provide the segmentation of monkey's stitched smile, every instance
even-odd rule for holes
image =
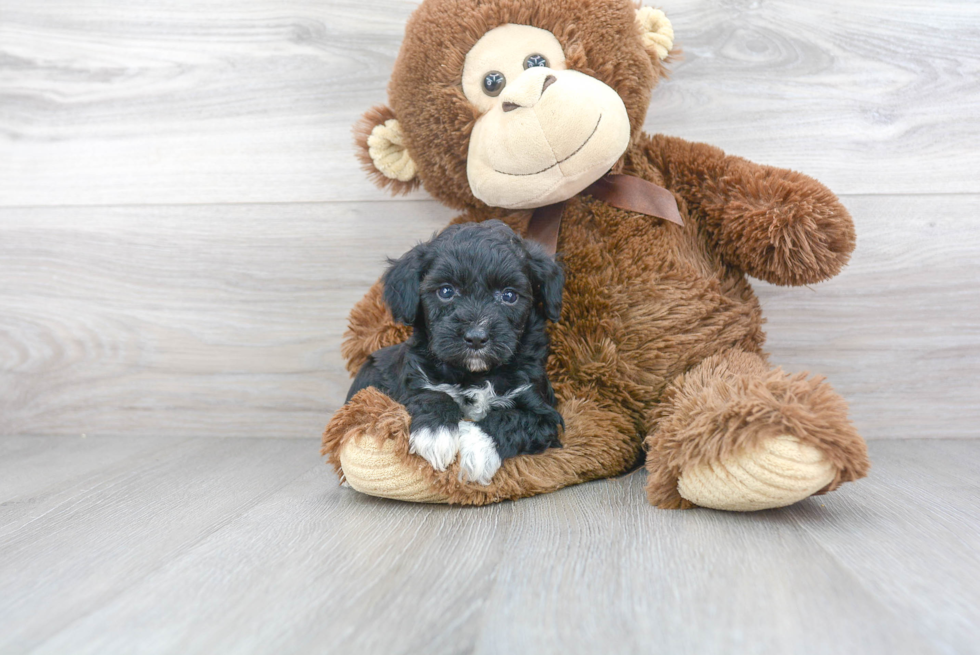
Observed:
[[[539,174],[547,171],[567,161],[583,149],[595,134],[603,116],[601,113],[593,130],[583,143],[573,152],[561,160],[536,172],[530,173],[511,173],[494,169],[495,172],[506,175],[513,176],[530,176]]]

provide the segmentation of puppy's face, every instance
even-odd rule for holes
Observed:
[[[393,264],[385,276],[385,299],[396,319],[427,331],[429,348],[433,356],[447,364],[474,372],[485,371],[510,361],[516,351],[529,316],[536,308],[553,321],[559,319],[562,279],[561,268],[537,248],[522,241],[503,222],[489,221],[483,224],[452,226],[427,244],[422,244]]]
[[[484,371],[509,361],[515,352],[532,306],[532,285],[517,256],[510,251],[478,252],[467,244],[450,243],[445,247],[436,249],[434,259],[422,280],[420,297],[430,337],[430,350],[441,361],[473,371]]]

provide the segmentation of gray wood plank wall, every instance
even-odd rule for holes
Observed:
[[[347,310],[380,273],[384,255],[396,255],[444,224],[452,214],[421,194],[391,201],[364,179],[353,157],[349,128],[363,110],[385,100],[385,87],[412,2],[325,0],[228,0],[127,3],[120,0],[52,0],[41,4],[0,0],[0,434],[49,435],[316,436],[343,398],[347,382],[338,350]],[[754,160],[801,170],[831,185],[855,216],[860,241],[851,266],[836,280],[811,288],[783,289],[756,283],[766,311],[773,360],[789,369],[822,372],[851,401],[854,419],[867,439],[980,435],[980,94],[980,4],[966,0],[908,3],[832,0],[820,3],[663,0],[685,56],[654,96],[646,128],[706,142]]]

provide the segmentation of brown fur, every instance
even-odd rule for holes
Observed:
[[[646,488],[650,502],[663,508],[685,508],[692,505],[678,495],[677,480],[685,467],[726,458],[737,452],[751,449],[764,439],[784,435],[791,435],[823,451],[837,470],[836,478],[821,493],[835,489],[842,483],[865,477],[868,468],[866,447],[848,420],[846,403],[820,378],[808,378],[806,374],[788,375],[780,369],[771,370],[762,356],[734,349],[707,359],[672,383],[662,397],[652,421],[657,427],[646,439],[648,478]]]
[[[479,504],[530,495],[629,470],[646,445],[649,501],[666,508],[690,505],[677,495],[676,480],[685,467],[750,447],[766,437],[789,433],[822,450],[838,472],[828,490],[864,475],[868,467],[865,445],[846,418],[846,403],[821,380],[769,369],[763,349],[762,314],[745,274],[777,284],[806,284],[834,276],[846,262],[855,244],[852,219],[830,191],[807,176],[730,157],[715,147],[640,132],[651,89],[663,70],[644,51],[632,23],[633,5],[626,0],[554,0],[539,3],[528,0],[426,0],[411,20],[391,85],[391,99],[427,190],[449,206],[468,208],[455,222],[502,218],[521,231],[529,214],[487,208],[472,197],[465,175],[466,143],[474,117],[458,86],[464,54],[485,30],[509,21],[551,29],[565,48],[570,66],[598,77],[623,95],[634,127],[632,144],[617,168],[671,189],[685,222],[684,227],[612,207],[585,195],[570,199],[566,206],[558,248],[567,272],[562,320],[550,328],[552,351],[548,368],[568,428],[562,439],[565,448],[506,461],[489,487],[459,484],[452,470],[441,474],[426,468],[432,486],[460,504]],[[394,325],[376,285],[353,310],[343,352],[353,372],[372,350],[404,340],[408,329]],[[389,405],[380,413],[374,393],[367,405],[360,395],[329,425],[323,447],[331,457],[358,421],[390,420]],[[408,462],[406,424],[403,418],[391,431]]]
[[[394,322],[389,311],[382,298],[382,285],[379,280],[372,287],[364,299],[355,305],[351,312],[348,329],[345,333],[342,348],[342,355],[346,361],[347,368],[351,375],[355,375],[371,353],[384,347],[405,341],[412,333],[412,328]]]
[[[322,435],[321,454],[327,456],[329,462],[343,481],[343,473],[339,455],[343,446],[352,439],[367,435],[389,435],[396,440],[396,453],[407,460],[411,457],[408,452],[407,433],[410,423],[410,418],[404,407],[372,387],[359,391],[351,401],[336,412]],[[400,439],[399,435],[406,435],[404,439]]]
[[[611,2],[584,2],[580,0],[498,0],[490,3],[479,0],[427,0],[416,9],[409,21],[389,87],[390,104],[405,133],[407,146],[427,191],[448,206],[464,210],[485,206],[472,195],[465,172],[470,132],[479,115],[461,92],[461,74],[465,55],[486,31],[507,23],[528,24],[551,31],[564,48],[567,67],[598,78],[618,92],[627,107],[633,134],[640,135],[653,87],[666,70],[661,62],[644,50],[635,21],[635,5],[627,0]],[[366,155],[366,142],[357,144],[363,162]],[[388,187],[390,180],[372,175],[373,179]],[[376,118],[365,118],[372,128]]]
[[[726,260],[746,273],[774,284],[799,285],[814,283],[833,277],[843,268],[855,246],[855,233],[850,216],[833,193],[814,179],[799,173],[756,164],[738,157],[726,157],[719,148],[658,135],[647,139],[640,160],[651,160],[663,174],[667,185],[687,199],[691,210],[704,215],[706,229]]]
[[[459,464],[454,464],[444,472],[436,472],[424,459],[409,453],[408,434],[410,417],[403,407],[372,387],[358,392],[349,404],[338,410],[324,432],[321,452],[343,480],[339,456],[340,450],[351,439],[381,435],[394,440],[396,455],[408,466],[420,469],[433,490],[448,496],[450,504],[480,505],[551,492],[566,486],[614,475],[635,465],[640,451],[639,442],[627,436],[631,427],[618,412],[604,410],[592,401],[574,400],[558,406],[567,424],[562,436],[563,448],[551,450],[552,457],[520,456],[506,460],[489,486],[459,482]],[[610,447],[598,452],[592,446],[597,437]]]

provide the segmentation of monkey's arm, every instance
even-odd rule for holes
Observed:
[[[727,156],[719,148],[663,135],[645,136],[642,146],[645,155],[662,172],[667,186],[685,199],[693,220],[698,221],[725,261],[752,276],[778,285],[801,285],[821,281],[836,275],[847,262],[855,244],[855,232],[851,216],[828,188],[810,177],[794,171],[756,164],[738,157]]]
[[[352,374],[356,373],[367,360],[369,355],[382,348],[404,342],[411,334],[411,328],[395,322],[382,297],[382,285],[379,281],[374,284],[363,298],[354,305],[349,318],[348,328],[343,337],[342,352],[348,371]]]

